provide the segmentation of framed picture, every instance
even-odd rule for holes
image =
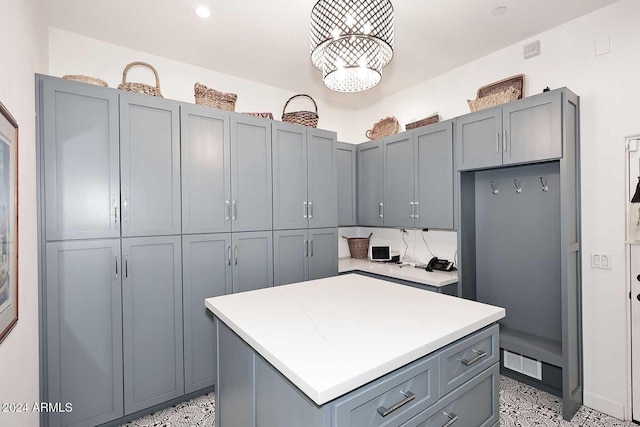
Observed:
[[[0,103],[0,342],[2,342],[17,323],[18,319],[18,197],[17,191],[18,124],[2,103]]]

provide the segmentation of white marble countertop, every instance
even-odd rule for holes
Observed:
[[[359,275],[345,275],[324,279],[205,299],[207,307],[222,321],[318,405],[324,404],[373,380],[439,349],[504,317],[505,309]]]
[[[405,280],[436,287],[440,287],[450,285],[458,282],[458,276],[457,271],[448,272],[438,271],[428,272],[424,269],[419,269],[411,266],[399,267],[399,264],[374,262],[364,259],[342,258],[339,261],[339,266],[338,270],[340,273],[354,271],[359,271],[368,272],[384,276]]]

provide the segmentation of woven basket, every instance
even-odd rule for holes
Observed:
[[[61,78],[68,80],[80,82],[95,85],[104,87],[108,87],[108,83],[100,79],[88,76],[78,75],[65,75]]]
[[[161,98],[163,98],[160,88],[159,76],[155,68],[149,64],[142,62],[134,62],[127,65],[124,69],[122,83],[118,87],[118,89],[138,93],[154,96]],[[128,82],[126,81],[127,73],[131,68],[136,66],[139,66],[150,69],[155,74],[156,85],[155,87],[147,84],[142,83]]]
[[[493,94],[474,100],[468,100],[468,102],[471,112],[475,112],[504,104],[510,102],[517,100],[519,98],[520,92],[519,90],[513,87],[511,87],[506,90]]]
[[[341,236],[348,241],[349,250],[352,258],[359,259],[367,259],[370,240],[372,233],[366,238],[348,238],[344,236]]]
[[[273,114],[270,112],[246,112],[242,113],[245,114],[256,117],[271,119],[272,121],[273,117]]]
[[[399,131],[399,124],[397,118],[393,117],[387,117],[375,123],[372,129],[367,131],[365,135],[371,140],[378,139],[387,136],[395,134]]]
[[[194,86],[195,100],[196,104],[202,105],[229,111],[235,111],[235,104],[237,99],[237,95],[233,93],[224,93],[208,87],[200,83],[196,83]]]
[[[509,87],[513,87],[521,92],[518,99],[520,99],[524,96],[525,88],[525,74],[519,74],[498,81],[484,86],[478,89],[476,99],[478,99],[501,92],[506,91]]]
[[[317,127],[319,117],[317,113],[317,105],[314,99],[308,95],[304,94],[297,94],[290,98],[286,103],[283,109],[282,121],[285,122],[293,123],[315,128]],[[313,103],[316,112],[306,111],[301,111],[286,113],[286,109],[290,101],[298,97],[306,97],[310,99]]]
[[[406,131],[432,124],[438,123],[440,119],[439,114],[436,113],[426,118],[410,123],[405,126]]]

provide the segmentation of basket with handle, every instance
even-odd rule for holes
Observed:
[[[366,131],[365,136],[371,140],[377,139],[392,135],[398,133],[399,128],[399,124],[397,118],[392,116],[390,116],[380,120],[374,124],[372,129]]]
[[[316,128],[318,123],[317,105],[315,101],[311,96],[304,94],[297,94],[287,100],[283,109],[282,120],[284,122],[294,123],[310,127]],[[310,99],[313,103],[316,112],[308,111],[286,112],[286,109],[289,103],[294,99],[300,97],[305,97]]]
[[[160,89],[159,77],[156,69],[148,63],[137,61],[139,62],[133,62],[127,65],[124,70],[123,73],[122,83],[118,87],[118,89],[138,93],[154,96],[161,98],[163,98]],[[150,69],[154,74],[156,82],[155,87],[144,83],[128,82],[126,80],[128,71],[132,68],[138,66]]]
[[[237,95],[233,93],[224,93],[208,87],[200,83],[195,83],[194,87],[195,101],[197,105],[203,105],[228,111],[235,111],[235,104],[237,99]]]
[[[350,238],[343,236],[342,237],[347,240],[351,257],[357,259],[368,259],[368,251],[371,237],[373,233],[371,233],[368,237],[364,238]]]
[[[61,78],[68,80],[80,82],[104,87],[108,87],[108,83],[103,80],[94,77],[81,75],[65,75]]]

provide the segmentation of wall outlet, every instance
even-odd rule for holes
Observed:
[[[607,269],[611,269],[611,254],[595,253],[591,253],[591,268]]]

